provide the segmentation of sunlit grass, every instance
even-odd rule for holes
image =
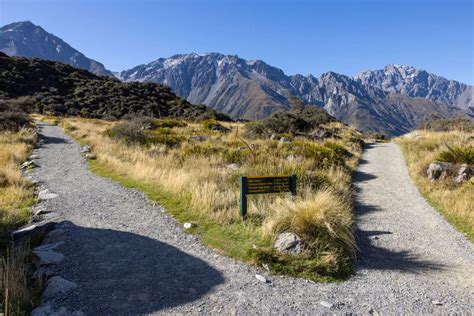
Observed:
[[[91,169],[100,175],[111,177],[124,185],[142,190],[152,199],[157,201],[181,222],[187,221],[195,224],[190,232],[198,234],[207,245],[235,258],[261,264],[263,252],[272,253],[272,241],[280,231],[294,231],[316,250],[325,250],[309,252],[291,261],[306,260],[308,268],[291,272],[280,269],[281,262],[268,262],[272,271],[307,277],[316,280],[328,280],[346,276],[355,247],[352,231],[352,211],[350,185],[350,175],[360,156],[360,135],[342,124],[332,123],[332,127],[340,130],[341,138],[317,143],[302,138],[286,143],[270,140],[244,138],[245,125],[237,123],[222,123],[231,131],[227,133],[214,132],[199,124],[178,125],[165,131],[161,128],[145,132],[149,135],[137,144],[123,142],[111,136],[110,131],[115,123],[94,120],[66,118],[62,120],[61,126],[82,143],[90,144],[98,159],[90,161]],[[248,217],[243,221],[239,216],[239,175],[278,175],[295,173],[298,177],[298,195],[293,201],[288,194],[249,197]],[[278,221],[283,221],[283,214],[304,213],[293,211],[304,209],[307,217],[297,223],[284,219],[286,225],[277,225]],[[180,140],[178,144],[170,144],[162,135]],[[197,141],[192,136],[205,136],[207,140]],[[237,165],[237,170],[228,166],[232,163]],[[311,269],[311,263],[316,264],[318,269]],[[308,233],[316,228],[318,233]]]
[[[472,162],[472,150],[474,143],[474,133],[459,131],[442,132],[424,131],[417,131],[407,136],[398,138],[397,141],[401,146],[407,161],[409,171],[412,178],[419,188],[421,192],[433,206],[441,212],[449,222],[465,234],[472,241],[474,241],[474,183],[472,179],[460,185],[456,185],[453,181],[452,177],[434,182],[430,182],[427,177],[426,171],[430,163],[440,160],[457,163]]]

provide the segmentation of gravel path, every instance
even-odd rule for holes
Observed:
[[[267,276],[270,283],[262,283],[255,278],[255,273],[266,274],[261,270],[222,256],[206,248],[194,237],[183,233],[179,225],[159,207],[149,204],[142,193],[124,188],[112,180],[99,177],[88,171],[86,161],[80,156],[80,146],[58,127],[40,123],[43,145],[35,151],[40,157],[35,161],[39,167],[31,172],[32,176],[58,197],[38,205],[54,212],[57,221],[63,221],[69,239],[58,250],[66,256],[57,268],[57,272],[66,279],[77,283],[78,287],[65,295],[56,297],[52,303],[55,308],[65,306],[69,310],[80,310],[90,315],[98,314],[121,315],[154,313],[259,314],[372,313],[472,313],[474,290],[474,247],[427,204],[410,181],[401,152],[396,144],[376,144],[367,149],[355,178],[358,201],[358,233],[361,252],[356,265],[356,275],[346,282],[335,284],[319,284],[304,280],[278,276]],[[319,304],[323,300],[334,304],[330,309]]]

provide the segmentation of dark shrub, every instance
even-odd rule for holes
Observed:
[[[434,131],[443,131],[462,130],[470,132],[474,131],[474,120],[464,117],[450,118],[448,119],[432,114],[428,120],[420,124],[419,129],[424,129]]]
[[[31,120],[28,115],[22,112],[8,111],[0,112],[0,131],[17,131],[23,128],[32,127],[33,125]]]
[[[145,144],[148,138],[141,125],[134,122],[124,122],[116,125],[110,129],[105,132],[110,137],[114,139],[123,141],[128,144]]]
[[[307,107],[298,108],[292,111],[278,111],[274,113],[269,117],[263,120],[256,122],[247,123],[247,130],[250,135],[248,136],[263,136],[267,137],[272,134],[295,133],[307,133],[322,124],[336,120],[331,116],[322,108],[314,106],[305,106]]]

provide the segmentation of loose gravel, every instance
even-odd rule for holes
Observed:
[[[365,152],[359,169],[354,176],[357,199],[357,231],[360,253],[355,266],[355,275],[346,282],[325,284],[287,277],[268,275],[266,271],[223,256],[207,248],[194,236],[184,233],[180,225],[160,207],[148,202],[143,193],[123,187],[114,181],[94,175],[88,169],[86,161],[81,155],[81,147],[58,127],[40,123],[40,132],[43,144],[35,150],[37,167],[30,172],[33,178],[58,197],[42,201],[39,206],[52,214],[48,219],[60,222],[68,238],[65,243],[54,250],[64,254],[65,258],[56,268],[60,276],[78,285],[66,294],[57,296],[50,302],[55,309],[80,310],[90,315],[101,314],[122,315],[171,313],[216,314],[289,314],[356,313],[361,314],[392,313],[458,313],[469,314],[473,312],[474,280],[474,246],[456,231],[434,210],[428,205],[410,181],[403,157],[397,145],[389,143],[372,145]],[[266,283],[255,278],[256,274],[264,276]]]

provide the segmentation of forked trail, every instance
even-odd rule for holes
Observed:
[[[268,276],[270,283],[261,283],[253,276],[262,271],[209,250],[193,237],[182,232],[180,226],[159,207],[148,204],[142,193],[124,188],[114,181],[96,176],[89,171],[85,160],[80,156],[80,146],[63,132],[59,127],[41,124],[41,133],[44,143],[37,151],[39,167],[32,172],[33,177],[59,196],[42,204],[48,209],[58,213],[57,221],[70,221],[64,225],[69,239],[58,249],[66,258],[58,267],[58,273],[66,279],[78,283],[77,288],[52,302],[56,308],[64,306],[70,310],[79,310],[91,315],[101,314],[118,315],[126,314],[165,313],[261,314],[328,313],[472,313],[474,292],[474,247],[429,206],[410,182],[401,152],[396,144],[376,144],[367,149],[355,178],[357,194],[357,222],[360,253],[355,268],[356,274],[346,282],[335,284],[319,284],[300,279],[277,276]],[[319,303],[325,299],[334,306],[328,309]]]

